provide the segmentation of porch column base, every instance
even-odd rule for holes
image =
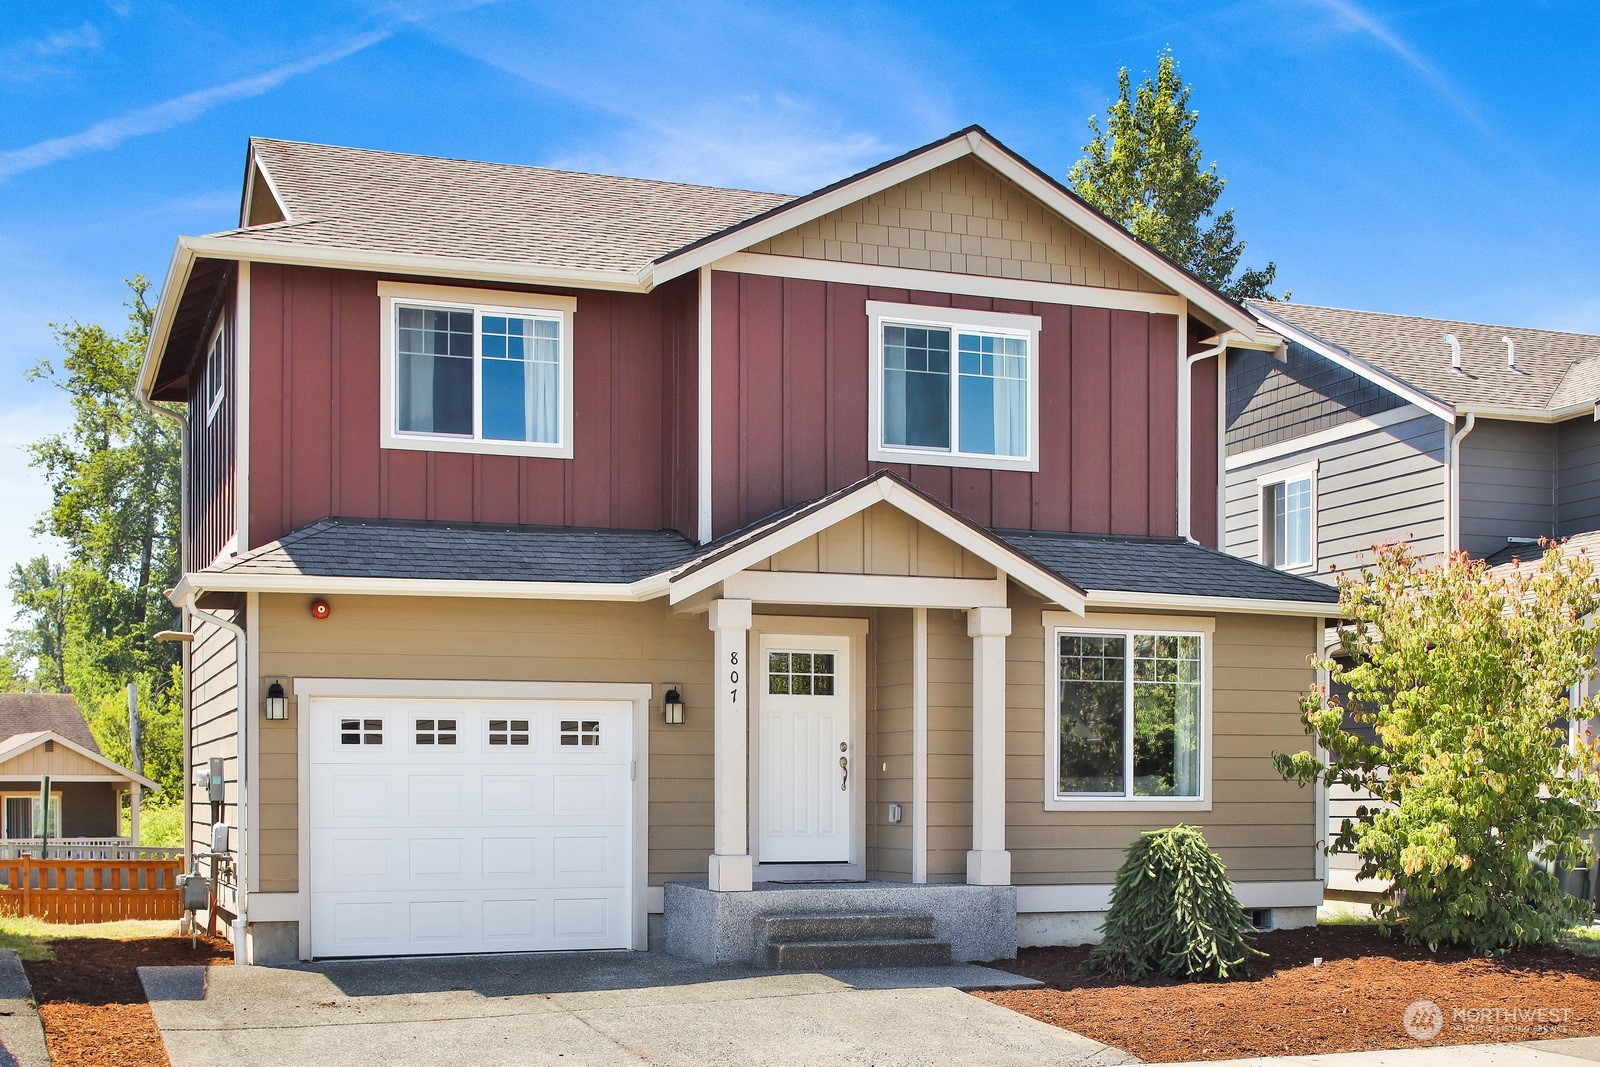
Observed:
[[[709,859],[708,888],[713,891],[730,892],[744,892],[751,891],[753,887],[753,861],[750,855],[722,855],[712,854]]]
[[[1011,857],[1009,851],[1001,850],[973,850],[967,852],[967,884],[972,885],[998,886],[1011,885]]]

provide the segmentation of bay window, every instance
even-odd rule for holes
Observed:
[[[1209,621],[1192,619],[1114,618],[1079,620],[1053,615],[1047,619],[1047,707],[1046,808],[1130,810],[1143,808],[1202,809],[1208,806]]]
[[[383,367],[384,447],[571,458],[572,319],[576,301],[564,297],[385,283],[379,287],[384,307]]]
[[[868,302],[873,358],[871,377],[872,458],[890,462],[1037,470],[1037,357],[1038,317],[875,302]]]

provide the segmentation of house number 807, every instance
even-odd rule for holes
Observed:
[[[738,691],[737,684],[740,680],[740,674],[737,668],[739,663],[739,652],[730,652],[729,659],[731,669],[728,676],[729,681],[735,685],[730,691],[730,702],[736,704],[738,697]]]

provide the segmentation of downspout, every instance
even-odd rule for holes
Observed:
[[[185,599],[185,609],[189,615],[208,622],[231,633],[236,643],[237,746],[236,767],[238,825],[236,829],[235,862],[237,912],[234,924],[234,956],[236,965],[244,965],[249,962],[246,947],[248,892],[248,850],[246,846],[248,830],[249,796],[248,768],[249,732],[251,703],[246,681],[247,637],[245,630],[236,623],[198,608],[197,602],[202,590],[190,586]]]
[[[1192,405],[1193,401],[1192,378],[1195,365],[1203,360],[1220,356],[1226,351],[1227,346],[1225,342],[1192,354],[1183,355],[1181,362],[1182,372],[1179,383],[1178,435],[1179,473],[1178,497],[1179,501],[1178,535],[1194,544],[1192,525],[1193,521]]]
[[[1447,543],[1447,555],[1460,550],[1460,444],[1475,428],[1476,412],[1468,412],[1464,424],[1451,435],[1447,455],[1448,488]]]

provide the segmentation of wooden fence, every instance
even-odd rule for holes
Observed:
[[[59,923],[92,923],[131,920],[176,920],[182,916],[175,878],[184,868],[179,859],[139,860],[38,859],[26,857],[0,860],[0,913],[36,917]]]

